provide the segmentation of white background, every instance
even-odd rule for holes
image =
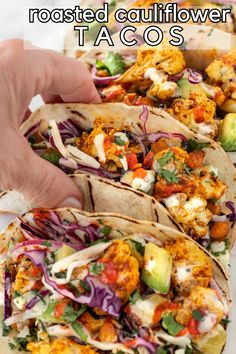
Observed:
[[[53,49],[60,51],[63,47],[64,36],[69,27],[68,25],[34,25],[27,25],[27,20],[24,15],[28,7],[34,8],[38,8],[52,6],[58,7],[63,6],[68,7],[79,4],[79,1],[69,0],[66,1],[58,0],[0,0],[0,40],[12,38],[24,38],[31,41],[36,45]],[[236,311],[232,310],[231,318],[233,323],[229,326],[228,337],[228,343],[224,354],[235,354],[236,352],[235,330],[236,326]],[[236,249],[231,256],[231,283],[233,296],[236,304]],[[12,216],[0,216],[0,231],[12,218]],[[34,106],[38,105],[40,101],[36,100]],[[97,0],[93,2],[98,4]]]

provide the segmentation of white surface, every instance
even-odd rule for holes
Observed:
[[[236,311],[232,309],[230,318],[232,322],[230,324],[228,328],[228,339],[224,354],[234,354],[236,353],[235,344],[235,338],[236,316]],[[236,259],[236,248],[234,248],[231,258],[231,283],[233,300],[234,306],[236,302],[236,283],[235,279]],[[16,216],[15,215],[7,214],[1,214],[0,217],[0,232],[13,220],[14,220]]]

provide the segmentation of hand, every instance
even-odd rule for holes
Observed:
[[[20,40],[9,40],[0,42],[0,165],[0,189],[5,190],[13,189],[23,194],[26,198],[38,206],[46,207],[67,206],[82,207],[82,195],[78,188],[70,178],[59,169],[36,155],[32,150],[25,138],[19,132],[19,127],[27,115],[29,103],[35,95],[40,94],[46,103],[59,101],[70,102],[99,103],[100,99],[89,73],[84,64],[77,60],[65,57],[52,51],[38,49],[31,46],[31,50],[24,49],[24,45],[30,44]]]

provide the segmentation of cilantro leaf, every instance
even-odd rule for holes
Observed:
[[[106,54],[105,61],[105,65],[111,76],[122,74],[125,68],[125,63],[123,58],[119,53],[109,52]]]
[[[202,319],[204,316],[201,311],[197,310],[193,310],[195,311],[192,311],[192,317],[197,320],[199,321],[202,320]]]
[[[98,275],[102,272],[104,268],[104,264],[100,263],[92,263],[94,264],[90,264],[89,271],[90,269],[90,272],[96,275]]]
[[[84,290],[89,291],[90,291],[90,287],[85,281],[81,280],[80,281],[80,285]]]
[[[169,183],[177,183],[179,182],[179,178],[176,176],[175,172],[172,172],[168,170],[162,169],[159,170],[159,175],[163,178]]]
[[[158,349],[157,347],[156,354],[168,354],[168,348],[164,347],[159,347]]]
[[[71,304],[68,304],[65,309],[62,318],[63,316],[63,320],[67,323],[68,322],[70,323],[75,321],[78,317],[78,311],[73,308]]]
[[[115,137],[115,143],[120,146],[124,146],[125,145],[125,141],[120,138],[122,137],[116,136]]]
[[[50,241],[46,241],[42,243],[43,246],[50,247],[52,246],[52,243]]]
[[[60,153],[55,150],[56,149],[48,149],[48,150],[44,152],[44,153],[40,156],[44,159],[48,161],[57,166],[59,166],[59,161],[61,157]]]
[[[8,336],[9,332],[10,334],[11,329],[8,325],[7,327],[4,320],[2,322],[2,336],[4,337]]]
[[[185,164],[183,164],[183,168],[185,173],[189,175],[191,174],[191,168]]]
[[[133,304],[135,304],[141,297],[141,295],[139,291],[135,291],[130,297],[129,295],[129,301]]]
[[[200,143],[202,142],[198,142],[198,141],[193,139],[189,139],[187,143],[187,152],[199,151],[210,146],[210,143],[206,142]]]
[[[220,323],[225,327],[226,327],[230,324],[228,323],[231,323],[231,320],[228,319],[230,318],[225,318],[221,320]]]
[[[73,329],[82,341],[86,343],[88,338],[82,326],[79,322],[75,322],[71,324],[71,325]]]
[[[177,322],[175,320],[172,313],[171,312],[166,314],[163,317],[162,324],[163,328],[167,330],[167,331],[171,336],[175,336],[181,331],[184,329],[184,326],[181,325]]]
[[[159,164],[161,168],[162,167],[174,157],[174,153],[170,151],[169,151],[163,155],[158,161]]]
[[[109,235],[111,232],[112,228],[110,226],[106,225],[105,225],[99,229],[99,233],[102,234],[100,235],[104,237]]]

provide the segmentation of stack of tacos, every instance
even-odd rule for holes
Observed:
[[[19,217],[0,235],[0,264],[3,301],[3,335],[1,339],[3,354],[21,351],[36,354],[92,354],[96,353],[165,354],[221,354],[224,348],[231,301],[228,279],[229,254],[234,244],[236,232],[236,171],[232,162],[222,147],[214,140],[220,140],[225,150],[234,150],[235,122],[235,71],[236,57],[233,37],[229,34],[209,27],[185,26],[186,43],[184,48],[171,47],[166,39],[160,46],[153,48],[140,44],[135,52],[122,51],[105,53],[105,49],[88,52],[82,57],[92,72],[96,84],[104,102],[100,104],[62,104],[46,105],[35,111],[21,127],[21,131],[36,154],[52,163],[71,176],[85,196],[84,212],[68,208],[52,210],[35,209],[19,195],[12,191],[3,193],[0,198],[0,212],[26,213]],[[137,39],[141,38],[145,27],[140,25]]]

